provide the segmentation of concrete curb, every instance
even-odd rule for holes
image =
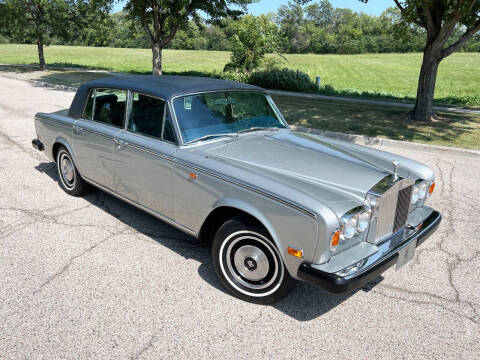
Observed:
[[[341,102],[354,103],[369,105],[384,106],[388,107],[412,109],[415,104],[413,103],[381,100],[360,98],[344,97],[326,95],[303,93],[293,92],[278,90],[268,90],[269,93],[273,95],[284,96],[290,96],[306,98],[310,99],[327,100],[332,100]],[[463,108],[439,106],[433,106],[433,110],[442,112],[446,112],[468,114],[476,114],[480,115],[480,110],[467,109]]]
[[[465,154],[476,155],[480,155],[480,151],[460,148],[425,144],[388,139],[371,137],[360,135],[339,133],[291,125],[290,128],[294,130],[304,131],[305,132],[329,137],[362,145],[378,146],[382,147],[384,144],[392,147],[410,149],[421,149],[443,151],[452,151]],[[1,75],[3,76],[20,80],[26,81],[35,85],[65,91],[76,91],[78,88],[62,85],[58,85],[36,80],[20,79],[16,77],[3,74]]]
[[[65,85],[53,84],[41,81],[35,80],[25,80],[37,86],[49,88],[51,88],[59,90],[63,90],[67,91],[76,92],[78,88],[76,87],[67,86]]]

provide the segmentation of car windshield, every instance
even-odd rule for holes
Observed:
[[[184,143],[191,143],[197,140],[203,140],[226,136],[231,136],[241,132],[260,130],[266,128],[287,128],[285,122],[277,116],[267,96],[261,92],[241,91],[227,91],[196,94],[177,98],[173,100],[173,105]]]

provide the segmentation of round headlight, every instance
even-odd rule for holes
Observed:
[[[418,185],[418,198],[420,199],[424,199],[426,197],[428,189],[428,184],[426,182],[422,182],[422,183]]]
[[[343,230],[342,234],[344,239],[349,239],[353,237],[354,236],[357,229],[357,219],[354,217],[349,218],[344,224]]]
[[[358,222],[357,229],[359,232],[363,232],[364,231],[368,228],[370,219],[370,215],[367,211],[363,211],[358,217]]]
[[[414,186],[413,188],[411,200],[411,203],[414,204],[419,200],[419,188],[418,186]]]

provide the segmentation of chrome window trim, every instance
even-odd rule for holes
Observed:
[[[85,102],[84,109],[80,118],[79,119],[87,121],[90,121],[96,124],[99,124],[112,127],[113,128],[121,130],[125,130],[126,115],[128,103],[128,94],[129,90],[127,89],[108,87],[99,87],[97,88],[89,88],[89,93]],[[123,119],[123,126],[118,126],[98,121],[93,118],[94,114],[94,111],[96,103],[96,98],[97,94],[96,93],[98,89],[115,90],[125,91],[126,93],[126,100]],[[90,119],[85,119],[83,116],[85,112],[86,104],[88,103],[88,99],[92,90],[94,94],[94,99],[92,107],[92,118]]]
[[[129,133],[137,135],[144,136],[150,139],[161,141],[165,143],[171,144],[177,146],[176,141],[172,142],[163,138],[164,131],[167,113],[167,109],[168,101],[161,97],[138,91],[128,90],[128,108],[126,109],[124,130]],[[132,131],[128,127],[130,121],[130,117],[133,101],[133,94],[139,94],[163,101],[164,105],[162,124],[161,136],[157,137],[150,135]]]
[[[78,118],[83,119],[84,119],[83,115],[85,114],[85,111],[87,107],[88,101],[90,97],[91,93],[95,94],[95,88],[89,88],[89,91],[86,99],[84,103],[83,110],[81,116]],[[95,103],[95,97],[94,95],[94,100],[92,104],[92,117],[93,119],[93,111]],[[91,119],[87,119],[90,120],[92,120]]]
[[[171,109],[172,117],[174,117],[176,125],[179,135],[180,142],[179,146],[189,146],[186,145],[180,130],[179,120],[176,113],[173,105],[173,101],[179,98],[197,95],[202,94],[214,93],[231,92],[256,92],[265,95],[269,104],[274,103],[270,96],[266,90],[256,89],[224,89],[222,90],[216,90],[200,91],[176,95],[170,98],[170,101],[169,101]],[[279,119],[288,129],[289,125],[281,114],[279,118]],[[276,105],[271,107],[277,116],[280,112]],[[212,139],[205,142],[206,143],[217,140],[219,139]]]

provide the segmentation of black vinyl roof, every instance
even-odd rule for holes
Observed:
[[[230,90],[250,90],[265,91],[262,88],[243,83],[218,79],[203,77],[161,75],[163,76],[145,75],[125,75],[114,75],[89,81],[81,85],[78,89],[69,111],[69,116],[76,118],[80,117],[83,111],[84,104],[91,88],[99,88],[103,87],[110,88],[127,89],[140,92],[168,100],[176,96],[192,93],[200,92]]]

